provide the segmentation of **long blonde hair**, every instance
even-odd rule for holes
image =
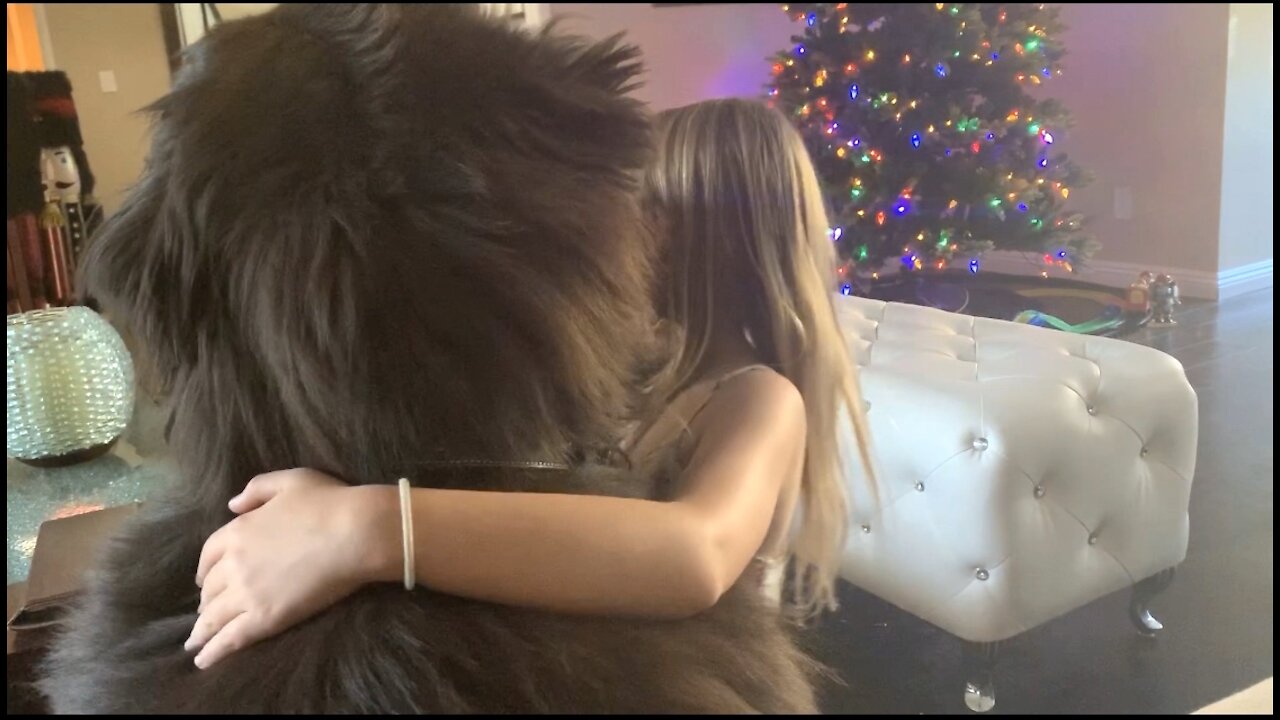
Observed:
[[[679,344],[666,386],[673,395],[694,382],[710,340],[713,322],[740,321],[763,360],[795,384],[803,397],[808,423],[801,491],[802,520],[790,549],[793,571],[792,612],[805,618],[835,606],[835,582],[848,524],[848,509],[837,439],[837,425],[842,404],[851,418],[862,462],[874,483],[868,432],[854,367],[833,309],[834,252],[817,177],[800,136],[781,114],[751,101],[727,99],[699,103],[661,113],[657,119],[657,155],[646,173],[643,195],[646,212],[667,244],[659,310],[679,331]]]

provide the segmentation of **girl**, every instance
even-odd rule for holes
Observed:
[[[781,114],[748,100],[715,100],[665,112],[657,120],[657,154],[642,184],[646,211],[662,230],[667,268],[660,308],[681,341],[664,387],[673,388],[663,413],[639,427],[625,452],[643,468],[674,452],[680,468],[676,498],[666,502],[593,496],[412,489],[412,553],[402,546],[400,499],[394,486],[350,486],[314,470],[296,469],[257,476],[229,505],[240,516],[209,537],[195,578],[202,589],[200,616],[187,643],[202,668],[247,645],[293,626],[369,583],[401,580],[407,554],[418,583],[444,593],[562,612],[681,618],[709,608],[745,574],[793,618],[803,619],[835,606],[834,587],[848,516],[838,457],[837,424],[842,408],[852,419],[862,462],[871,471],[868,439],[858,388],[829,292],[833,255],[820,190],[801,138]],[[782,601],[783,570],[793,567],[793,595]]]

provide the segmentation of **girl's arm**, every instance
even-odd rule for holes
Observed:
[[[747,373],[724,385],[699,418],[698,446],[682,477],[682,496],[671,502],[570,495],[415,489],[412,493],[417,582],[432,589],[481,600],[567,612],[673,618],[688,616],[710,607],[738,578],[765,539],[784,483],[801,475],[805,437],[805,412],[799,392],[783,377],[770,373]],[[293,627],[372,581],[402,582],[403,554],[398,490],[393,486],[349,486],[314,470],[289,470],[258,476],[229,505],[239,516],[213,534],[204,545],[195,581],[201,589],[199,616],[185,647],[198,651],[194,664],[204,669],[234,651]]]
[[[412,495],[417,581],[431,589],[482,600],[576,613],[670,617],[688,616],[709,608],[739,577],[766,538],[784,481],[800,476],[805,436],[804,401],[791,383],[774,373],[749,373],[722,387],[701,420],[698,445],[682,480],[685,487],[679,499],[669,502],[573,495],[414,489]],[[400,582],[404,573],[398,491],[393,487],[364,487],[369,544],[369,581]]]

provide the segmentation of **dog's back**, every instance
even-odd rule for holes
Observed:
[[[775,611],[764,606],[750,583],[735,588],[711,610],[680,622],[577,617],[476,602],[419,589],[411,594],[393,586],[366,589],[281,635],[241,651],[203,672],[180,647],[195,620],[191,577],[200,542],[198,513],[161,503],[113,541],[83,600],[54,649],[43,688],[55,712],[86,713],[695,713],[815,713],[811,681],[815,665],[797,649]],[[550,491],[583,489],[579,479],[537,484]]]
[[[254,474],[291,467],[317,467],[354,483],[387,483],[407,474],[416,485],[657,497],[653,478],[579,464],[568,474],[467,470],[467,461],[564,460],[615,443],[637,402],[635,370],[648,354],[650,246],[634,186],[649,149],[647,117],[625,94],[638,69],[632,48],[523,34],[459,6],[284,5],[266,15],[224,25],[194,47],[172,93],[160,102],[149,165],[133,194],[92,245],[83,269],[90,292],[136,339],[173,405],[171,448],[183,472],[178,486],[112,542],[53,649],[42,686],[56,711],[93,712],[813,712],[808,663],[752,588],[735,588],[707,613],[677,622],[563,616],[390,587],[369,587],[298,626],[199,672],[181,647],[196,618],[195,570],[203,540],[231,518],[225,504]]]

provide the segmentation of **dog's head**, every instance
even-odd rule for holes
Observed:
[[[83,266],[89,294],[130,331],[171,395],[179,460],[236,462],[240,473],[297,465],[321,467],[366,481],[438,451],[446,457],[555,458],[570,446],[609,442],[632,398],[632,373],[648,332],[649,242],[639,217],[634,185],[649,148],[647,116],[626,94],[638,71],[637,52],[615,40],[598,43],[519,31],[466,7],[395,5],[283,5],[268,14],[223,25],[190,49],[172,91],[154,106],[154,139],[144,174],[119,213],[102,228]]]

